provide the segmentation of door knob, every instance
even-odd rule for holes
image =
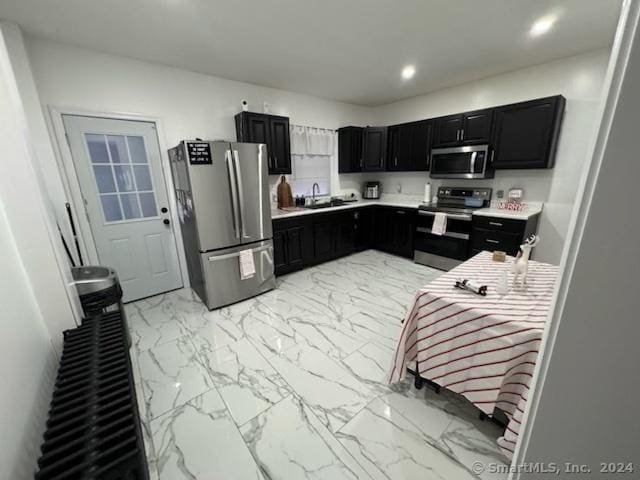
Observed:
[[[163,222],[165,225],[169,225],[170,224],[170,220],[168,219],[164,219]]]
[[[169,210],[165,207],[162,207],[161,210],[162,213],[167,213],[168,211]]]

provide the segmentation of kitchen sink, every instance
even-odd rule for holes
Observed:
[[[331,200],[331,201],[313,204],[305,205],[305,208],[312,209],[318,209],[327,208],[344,205],[346,203],[342,200]]]

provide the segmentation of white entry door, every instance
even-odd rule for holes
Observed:
[[[69,115],[64,115],[63,120],[100,264],[116,269],[123,291],[123,301],[130,301],[162,293],[182,286],[175,240],[172,228],[158,142],[154,123]]]

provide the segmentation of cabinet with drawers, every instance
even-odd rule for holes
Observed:
[[[537,232],[538,220],[540,215],[536,214],[526,219],[510,219],[498,217],[493,217],[477,215],[473,215],[472,225],[470,255],[474,255],[484,250],[491,251],[499,250],[504,251],[509,255],[515,256],[524,240]]]

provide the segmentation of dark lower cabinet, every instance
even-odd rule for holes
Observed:
[[[337,256],[343,256],[354,252],[355,248],[356,221],[351,214],[340,219],[336,227],[336,243],[335,252]]]
[[[361,211],[367,208],[336,212],[331,212],[277,219],[273,220],[274,261],[276,276],[299,270],[305,267],[320,263],[353,253],[357,249],[369,248],[358,242],[365,241],[358,237],[362,216]]]
[[[334,212],[318,215],[318,220],[314,221],[314,234],[315,262],[322,262],[350,254],[355,250],[355,239],[358,211],[348,211],[346,212]]]
[[[315,222],[313,228],[314,254],[314,260],[321,262],[331,259],[335,256],[336,248],[336,236],[334,224],[331,221]]]
[[[413,242],[414,238],[416,218],[416,210],[414,209],[383,207],[377,207],[375,214],[375,239],[374,244],[375,248],[390,253],[409,258],[413,257],[414,246]]]
[[[273,220],[274,263],[276,275],[281,275],[370,248],[413,259],[415,242],[419,248],[424,240],[419,234],[416,238],[416,227],[421,225],[417,209],[382,206],[367,206],[342,211],[317,213]],[[465,239],[460,246],[443,237],[435,237],[430,240],[429,248],[437,247],[442,255],[463,260],[471,256],[483,251],[501,250],[515,256],[524,240],[537,232],[539,214],[524,220],[473,215],[471,226],[469,247]]]
[[[354,249],[357,251],[365,250],[373,247],[374,243],[374,221],[375,207],[365,207],[357,209],[354,213],[355,224],[354,245]]]
[[[416,210],[381,207],[362,207],[344,211],[319,213],[273,220],[274,258],[276,275],[281,275],[370,248],[377,248],[384,251],[409,258],[413,257],[413,232],[415,228],[415,220]]]
[[[274,265],[276,275],[280,275],[301,269],[308,265],[312,261],[314,256],[313,247],[313,236],[312,225],[308,218],[300,217],[282,219],[273,221]]]
[[[287,268],[286,239],[286,230],[275,230],[274,228],[273,235],[274,257],[274,267],[276,274],[281,273]]]
[[[504,251],[509,255],[515,256],[524,240],[537,232],[539,215],[532,216],[528,220],[510,219],[473,215],[472,220],[471,243],[471,248],[470,255],[474,255],[484,250],[491,251],[499,250]]]

